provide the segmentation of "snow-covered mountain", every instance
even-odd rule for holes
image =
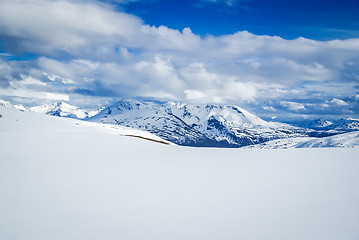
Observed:
[[[22,105],[21,104],[19,105],[14,105],[9,102],[2,99],[0,99],[0,106],[3,106],[15,108],[22,111],[29,111],[29,109],[28,109]]]
[[[334,120],[331,125],[326,126],[325,129],[332,129],[340,131],[348,131],[346,132],[353,131],[359,131],[359,119],[347,118],[340,118],[342,119]]]
[[[289,124],[300,127],[320,131],[327,131],[328,133],[332,132],[336,134],[346,132],[355,131],[359,131],[359,119],[348,118],[332,119],[327,119],[319,118],[321,119],[317,119],[311,120],[312,119],[304,120],[300,120],[288,121]]]
[[[322,138],[314,139],[311,140],[297,145],[296,147],[299,148],[310,148],[331,147],[359,147],[359,131],[352,131],[354,132],[350,132],[336,135]]]
[[[171,102],[163,103],[149,101],[121,100],[113,105],[102,110],[99,114],[89,119],[89,121],[98,122],[109,124],[116,124],[148,131],[162,138],[180,145],[193,146],[238,147],[260,143],[271,140],[276,139],[292,137],[302,137],[307,135],[303,129],[293,127],[286,124],[268,122],[237,106],[225,105],[197,105]]]
[[[268,149],[277,149],[300,148],[322,148],[335,147],[339,148],[348,147],[359,147],[359,131],[354,131],[352,132],[344,133],[326,137],[319,138],[307,137],[300,137],[283,139],[279,139],[266,142],[259,144],[243,147],[245,148]]]
[[[306,120],[294,122],[295,127],[291,125],[277,122],[269,122],[262,119],[237,106],[227,105],[198,105],[169,102],[163,103],[151,101],[121,100],[113,105],[96,112],[88,112],[78,107],[61,102],[50,105],[39,106],[28,109],[20,105],[15,105],[0,99],[0,105],[15,108],[24,111],[31,111],[55,116],[86,120],[99,123],[120,125],[146,131],[170,142],[186,146],[219,147],[237,147],[252,146],[256,148],[287,148],[310,147],[348,147],[357,145],[356,134],[342,134],[359,130],[359,119],[352,119],[324,120],[326,119]]]
[[[145,132],[116,125],[106,125],[73,119],[56,117],[0,106],[0,200],[0,240],[72,240],[77,239],[96,240],[100,239],[113,240],[141,240],[146,239],[169,240],[236,240],[240,239],[261,240],[265,239],[284,240],[323,240],[357,240],[359,235],[359,188],[359,148],[303,149],[290,149],[286,151],[271,151],[252,149],[215,149],[180,147],[175,145],[161,144],[123,135],[142,133],[144,137],[157,137]]]
[[[50,115],[61,117],[73,118],[78,119],[85,119],[94,115],[78,107],[68,104],[64,102],[59,102],[51,105],[47,105],[32,107],[31,106],[30,111],[34,112],[43,113]]]
[[[13,107],[13,105],[9,102],[2,99],[0,99],[0,106]]]
[[[122,126],[114,125],[107,125],[75,119],[67,118],[59,118],[29,111],[24,111],[14,108],[14,106],[5,101],[0,101],[0,132],[19,132],[33,133],[45,135],[52,135],[65,138],[75,134],[85,136],[89,134],[96,135],[96,134],[103,135],[115,135],[121,137],[134,137],[160,143],[171,144],[159,137],[148,132]]]

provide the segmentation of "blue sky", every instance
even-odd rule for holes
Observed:
[[[231,0],[199,0],[187,1],[165,0],[12,0],[0,0],[0,97],[10,101],[28,106],[64,101],[86,108],[95,108],[109,104],[119,98],[143,98],[165,101],[169,100],[197,103],[235,104],[264,117],[321,117],[359,117],[359,13],[359,2],[352,0],[333,1]]]
[[[202,35],[210,34],[215,35],[231,34],[238,31],[246,30],[257,35],[264,35],[279,36],[286,39],[291,39],[302,37],[317,40],[325,40],[355,38],[359,38],[359,1],[353,0],[334,1],[322,0],[313,0],[309,1],[305,0],[270,0],[216,1],[205,1],[171,0],[163,1],[159,0],[157,1],[135,1],[124,6],[125,10],[142,18],[147,24],[159,26],[164,25],[176,29],[182,29],[186,27],[190,27],[194,33]]]

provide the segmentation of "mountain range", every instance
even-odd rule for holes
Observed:
[[[167,143],[151,133],[117,125],[97,123],[70,118],[58,117],[2,106],[0,102],[0,207],[0,239],[35,240],[71,240],[80,239],[93,240],[104,239],[108,240],[127,239],[135,240],[152,239],[160,240],[219,239],[233,240],[242,239],[261,240],[265,239],[286,240],[320,239],[331,240],[357,240],[359,233],[357,225],[359,221],[359,160],[359,147],[348,141],[356,140],[359,144],[358,131],[321,138],[323,142],[331,139],[343,143],[346,148],[310,149],[315,145],[310,145],[303,149],[274,150],[201,148],[185,147]],[[287,138],[268,141],[293,141],[303,138]],[[318,147],[334,145],[318,142]]]
[[[202,147],[238,147],[256,144],[275,139],[282,138],[306,136],[300,128],[294,127],[284,124],[264,121],[264,120],[237,106],[225,105],[198,105],[170,102],[160,103],[151,101],[121,100],[105,109],[88,120],[108,124],[116,124],[148,131],[164,139],[179,145]]]
[[[48,114],[54,116],[81,119],[86,121],[107,124],[114,124],[146,131],[168,141],[179,145],[197,147],[231,147],[258,146],[262,148],[281,148],[305,146],[318,146],[318,144],[306,145],[304,143],[318,139],[322,139],[340,134],[359,130],[359,119],[339,119],[332,121],[322,119],[297,121],[290,124],[266,121],[237,106],[231,105],[200,105],[170,102],[142,101],[130,99],[122,99],[114,104],[100,110],[90,112],[63,102],[26,109],[22,106],[13,106],[19,109]]]
[[[287,121],[290,125],[297,126],[310,129],[322,131],[331,131],[337,133],[335,134],[359,130],[359,119],[347,118],[331,119],[327,119],[319,118],[317,119],[311,119],[301,120]]]
[[[98,111],[88,112],[78,107],[68,104],[64,102],[58,102],[51,105],[47,105],[32,107],[28,109],[33,112],[44,113],[50,115],[61,117],[73,118],[78,119],[86,119],[98,113]]]
[[[258,144],[277,139],[287,139],[312,137],[310,139],[327,137],[351,131],[359,130],[359,120],[353,119],[340,119],[334,122],[329,122],[324,126],[315,128],[306,126],[307,122],[303,122],[303,126],[299,125],[295,126],[283,123],[273,122],[268,122],[237,106],[231,105],[199,105],[170,102],[162,102],[127,100],[121,100],[116,103],[104,109],[96,115],[88,119],[90,121],[99,122],[107,124],[117,124],[148,131],[164,139],[179,145],[209,147],[240,147]]]

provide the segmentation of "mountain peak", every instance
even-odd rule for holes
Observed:
[[[301,135],[289,129],[283,131],[279,125],[267,122],[260,118],[237,106],[231,105],[203,105],[189,104],[178,102],[167,102],[163,103],[148,101],[142,101],[121,99],[113,105],[107,108],[95,116],[89,119],[91,121],[122,125],[148,131],[157,135],[169,141],[182,145],[198,146],[237,147],[262,142],[272,139],[288,137],[290,135]]]
[[[0,99],[0,105],[3,106],[15,108],[21,111],[29,111],[29,109],[28,109],[21,104],[15,105],[14,105],[11,103],[2,99]]]
[[[85,119],[89,117],[89,113],[82,109],[78,107],[69,104],[65,102],[58,102],[51,105],[44,105],[30,108],[31,111],[40,113],[44,113],[50,115],[61,117],[75,118],[80,119]]]
[[[8,107],[13,107],[13,105],[9,102],[2,99],[0,99],[0,105]]]

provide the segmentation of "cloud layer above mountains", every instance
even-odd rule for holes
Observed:
[[[202,103],[222,103],[246,105],[259,109],[264,113],[273,114],[286,111],[302,114],[326,114],[359,115],[359,39],[338,40],[323,42],[300,38],[293,40],[287,40],[274,36],[258,36],[245,31],[240,31],[230,35],[214,36],[200,36],[193,33],[190,28],[178,30],[162,26],[158,27],[146,25],[140,18],[122,11],[117,6],[102,2],[87,0],[68,1],[64,0],[18,0],[10,1],[0,0],[0,45],[4,52],[0,56],[0,95],[31,103],[62,100],[71,101],[79,105],[88,105],[121,97],[144,97],[162,100],[175,100]]]

